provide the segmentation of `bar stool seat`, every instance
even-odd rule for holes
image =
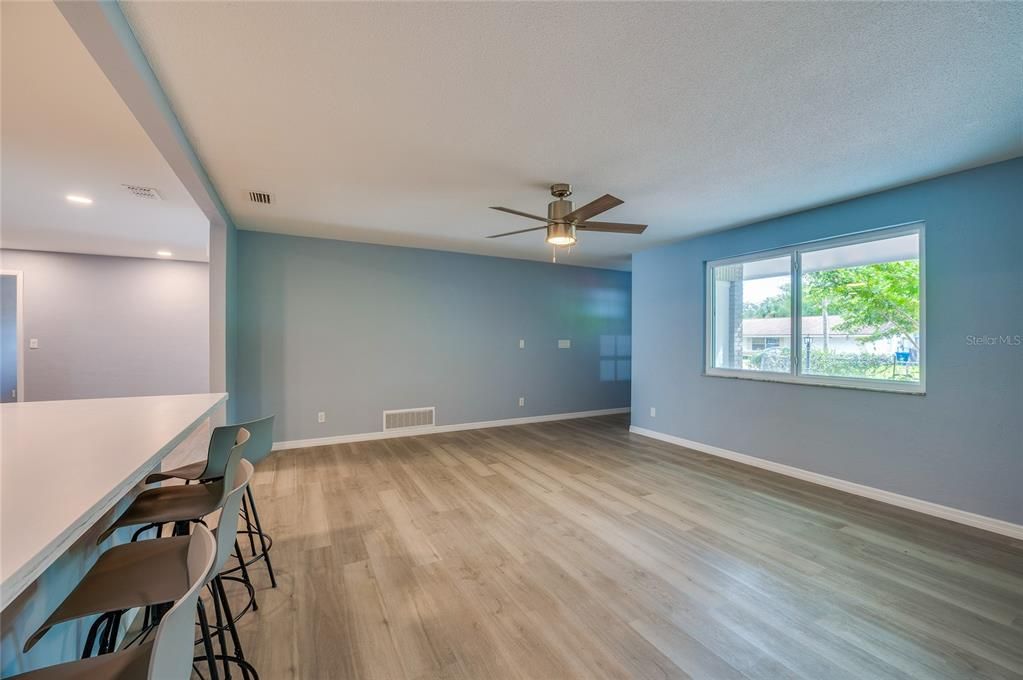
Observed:
[[[217,446],[219,462],[219,477],[207,484],[170,486],[147,489],[135,497],[127,509],[97,538],[97,544],[102,543],[119,528],[140,525],[157,525],[165,523],[198,519],[219,509],[226,495],[224,473],[236,450],[240,456],[250,437],[249,431],[239,427],[215,428],[210,447]],[[226,454],[221,452],[226,444]]]
[[[166,613],[157,629],[155,639],[111,653],[47,667],[14,676],[9,680],[182,680],[189,677],[193,661],[194,635],[194,617],[197,606],[201,612],[199,593],[205,582],[216,575],[215,562],[218,547],[213,535],[205,526],[199,526],[191,536],[183,537],[185,544],[183,559],[185,577],[182,586],[170,600],[177,600]],[[99,568],[100,572],[108,571],[109,563]],[[180,547],[175,539],[175,551]]]
[[[217,479],[223,477],[228,460],[234,447],[240,443],[239,439],[244,428],[243,424],[219,426],[213,429],[208,446],[207,457],[205,461],[199,461],[181,467],[174,470],[152,473],[146,478],[145,483],[149,484],[173,478],[191,481],[205,481]],[[246,437],[252,436],[247,432]]]
[[[180,536],[119,545],[105,552],[62,603],[25,643],[24,651],[28,652],[53,626],[64,622],[111,611],[163,604],[178,599],[189,586],[187,558],[191,536]]]
[[[207,461],[199,461],[173,469],[150,474],[145,480],[145,484],[151,484],[170,479],[178,479],[194,481],[202,479],[203,475],[207,468]]]
[[[148,678],[155,642],[150,641],[114,654],[106,654],[85,659],[58,664],[17,675],[15,680],[144,680]]]
[[[200,518],[218,509],[223,493],[223,484],[221,480],[207,484],[164,487],[145,490],[138,495],[120,517],[103,532],[97,540],[97,544],[101,543],[120,527],[155,524],[179,521],[183,518]]]

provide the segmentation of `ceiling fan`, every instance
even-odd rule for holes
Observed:
[[[634,234],[642,234],[648,225],[605,222],[590,222],[591,218],[623,203],[622,200],[608,194],[578,208],[574,208],[573,202],[565,199],[572,194],[571,184],[563,183],[551,184],[550,191],[555,200],[548,203],[547,218],[507,208],[491,206],[492,209],[540,221],[546,223],[541,226],[493,235],[486,238],[496,238],[543,229],[547,229],[546,243],[556,246],[573,246],[577,241],[577,230]]]

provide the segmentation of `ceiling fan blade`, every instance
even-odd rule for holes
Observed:
[[[485,238],[497,238],[512,235],[534,231],[547,228],[545,224],[545,226],[541,226],[514,231],[488,236]]]
[[[592,231],[612,232],[616,233],[641,234],[645,231],[648,225],[622,223],[602,222],[584,222],[576,225],[577,229],[584,229]]]
[[[546,223],[550,220],[546,218],[515,210],[503,207],[492,206],[489,208],[499,211],[544,222]]]
[[[574,210],[566,215],[562,219],[566,222],[573,222],[577,223],[584,222],[590,218],[606,211],[623,203],[624,201],[606,193],[605,195],[589,203]]]

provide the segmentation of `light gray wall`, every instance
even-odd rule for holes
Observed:
[[[238,393],[232,397],[242,419],[277,413],[275,440],[281,441],[380,431],[384,409],[436,406],[439,425],[623,407],[629,404],[629,381],[601,381],[601,337],[622,337],[623,347],[630,332],[630,273],[515,260],[240,231],[238,235]],[[558,350],[557,339],[571,339],[572,349]],[[327,412],[327,423],[317,424],[317,411]],[[526,349],[519,350],[519,339],[526,339]],[[517,406],[520,395],[526,399],[525,407]]]
[[[0,251],[1,268],[22,271],[24,288],[25,396],[29,401],[206,392],[209,385],[209,265],[201,263],[12,250]],[[39,349],[27,349],[31,337],[39,340]]]
[[[227,265],[227,226],[210,225],[209,262],[208,270],[209,282],[209,390],[213,392],[228,392],[227,373],[228,347],[227,340],[227,295],[229,271]],[[228,408],[226,402],[211,415],[211,422],[215,425],[222,425],[228,421]]]
[[[12,402],[17,401],[17,276],[0,274],[0,402]]]
[[[635,254],[633,261],[634,372],[632,421],[634,425],[870,486],[1017,523],[1023,521],[1023,259],[1023,159],[1017,159]],[[703,376],[705,261],[918,220],[926,220],[926,396],[917,396]],[[993,344],[979,343],[970,336],[993,338]]]

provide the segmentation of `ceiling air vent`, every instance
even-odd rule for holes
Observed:
[[[138,185],[122,184],[122,187],[126,189],[129,193],[138,198],[153,200],[162,200],[162,198],[155,188],[142,186]]]
[[[383,412],[383,431],[402,429],[413,429],[432,428],[435,424],[435,407],[420,408],[397,410],[388,410]]]
[[[269,205],[273,203],[273,194],[265,192],[250,191],[248,194],[250,202],[265,205]]]

